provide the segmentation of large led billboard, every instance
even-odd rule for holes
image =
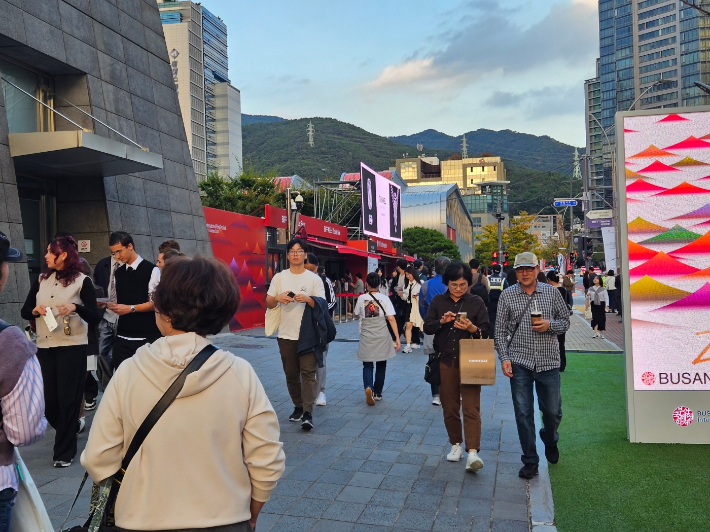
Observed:
[[[379,174],[361,162],[362,221],[364,234],[378,237],[383,239],[402,242],[401,214],[401,190],[399,186]]]
[[[619,141],[617,172],[620,209],[620,230],[624,286],[624,312],[627,359],[627,392],[629,400],[631,441],[700,442],[710,429],[710,399],[706,392],[710,389],[710,111],[706,108],[644,111],[617,115],[617,137]]]

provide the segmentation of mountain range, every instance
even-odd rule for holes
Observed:
[[[432,131],[406,137],[385,137],[374,134],[356,126],[330,118],[308,118],[289,120],[263,115],[242,115],[243,157],[259,170],[274,172],[279,175],[298,175],[311,181],[339,179],[341,172],[358,172],[361,161],[376,170],[386,170],[394,166],[397,158],[402,158],[405,153],[415,157],[417,138],[425,144],[424,153],[437,156],[442,160],[460,155],[460,149],[455,138],[436,132],[436,137],[443,147],[446,137],[453,149],[437,148],[420,136]],[[553,197],[567,197],[570,193],[569,177],[571,173],[574,148],[549,138],[506,131],[499,132],[480,130],[486,132],[482,137],[472,132],[475,145],[469,144],[469,156],[478,156],[485,153],[503,157],[509,182],[510,214],[517,214],[521,211],[535,213],[549,206]],[[314,147],[309,145],[306,128],[310,121],[314,127]],[[504,151],[501,143],[508,144]],[[492,139],[489,144],[484,138]],[[577,191],[581,185],[572,188]]]

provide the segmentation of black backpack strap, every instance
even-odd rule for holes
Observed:
[[[176,398],[182,389],[188,375],[200,369],[206,361],[218,348],[211,344],[201,350],[185,368],[164,394],[142,423],[136,432],[123,459],[121,468],[114,476],[114,480],[120,485],[127,469],[132,459],[135,455],[149,433],[163,414]]]
[[[12,325],[0,320],[0,333],[6,329],[12,326]]]

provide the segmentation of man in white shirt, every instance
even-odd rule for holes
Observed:
[[[318,384],[316,378],[317,363],[314,351],[298,355],[298,342],[303,314],[307,305],[313,308],[315,304],[312,296],[325,299],[324,286],[320,276],[305,269],[306,253],[306,244],[302,239],[294,238],[287,245],[287,255],[289,262],[289,269],[276,274],[270,284],[266,299],[267,308],[272,309],[280,305],[280,321],[277,334],[277,338],[288,389],[295,408],[288,420],[294,422],[301,421],[301,426],[305,431],[313,428],[312,410],[318,393]]]

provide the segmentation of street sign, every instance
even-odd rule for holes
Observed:
[[[555,206],[553,207],[572,207],[577,206],[577,200],[573,199],[557,198],[556,197],[553,205]]]
[[[604,209],[602,210],[593,210],[586,213],[586,217],[590,220],[600,219],[607,218],[613,218],[612,209]]]
[[[610,216],[609,218],[597,218],[589,219],[587,225],[588,228],[592,228],[611,227],[613,226],[613,220]]]

